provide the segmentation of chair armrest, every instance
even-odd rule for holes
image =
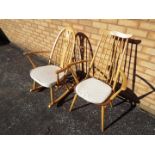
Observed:
[[[28,56],[26,55],[31,55],[39,53],[49,53],[49,51],[35,51],[33,52],[24,52],[23,55]]]
[[[115,92],[110,98],[110,100],[112,100],[116,97],[118,96],[121,91],[125,91],[127,87],[127,79],[123,71],[121,69],[120,71],[120,75],[122,78],[122,83],[120,89]]]
[[[23,55],[27,57],[33,68],[36,68],[36,65],[33,61],[30,56],[33,55],[37,54],[38,53],[49,53],[49,51],[36,51],[32,52],[24,52]]]
[[[66,67],[62,68],[56,72],[58,74],[65,71],[74,65],[85,62],[88,62],[90,60],[80,60],[82,61],[73,62],[67,65]]]
[[[84,62],[88,62],[90,60],[83,60],[79,61],[73,62],[67,65],[66,67],[62,68],[56,72],[57,76],[57,80],[59,81],[59,74],[62,72],[66,72],[64,71],[70,70],[71,73],[76,83],[79,83],[79,81],[75,73],[71,67],[77,64],[84,63]]]
[[[56,74],[58,74],[62,72],[64,72],[68,69],[70,68],[67,66],[65,67],[60,69],[56,71]]]
[[[79,63],[89,62],[91,60],[83,60],[79,61],[73,62],[68,65],[68,67],[72,67],[74,65],[81,64]]]

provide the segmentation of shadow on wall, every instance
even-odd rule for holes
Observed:
[[[132,89],[128,88],[127,89],[127,90],[121,94],[124,97],[134,106],[138,103],[140,103],[140,100],[152,93],[155,92],[155,89],[153,85],[149,83],[146,79],[136,73],[137,57],[137,52],[138,46],[141,42],[141,40],[131,39],[130,38],[128,45],[127,52],[125,56],[125,61],[124,70],[126,74],[127,78],[128,79],[129,79],[129,75],[132,74],[132,77],[130,79],[132,83],[131,88]],[[136,78],[139,78],[141,80],[146,84],[152,89],[150,92],[146,92],[146,93],[140,96],[137,96],[135,92],[135,86]],[[131,60],[133,58],[133,67],[131,70]]]
[[[137,77],[139,78],[151,88],[152,90],[138,97],[140,101],[140,99],[142,99],[147,96],[153,93],[154,91],[155,93],[155,87],[147,81],[147,80],[140,76],[136,74]]]
[[[125,76],[126,74],[128,81],[130,77],[131,84],[131,88],[127,88],[127,90],[121,93],[121,97],[122,95],[125,99],[126,100],[130,102],[131,104],[131,105],[135,106],[138,103],[140,103],[139,99],[135,92],[136,73],[137,58],[137,54],[138,46],[141,42],[141,40],[132,39],[133,38],[129,39],[129,40],[125,56],[124,63],[125,61],[123,68],[124,68]]]
[[[10,42],[10,41],[1,28],[0,29],[0,46],[9,44]]]

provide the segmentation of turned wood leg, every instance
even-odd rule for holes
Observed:
[[[48,108],[52,108],[51,107],[54,103],[54,99],[53,86],[50,86],[50,98],[51,102],[49,103]]]
[[[77,99],[78,95],[76,94],[75,94],[70,107],[69,112],[71,112],[74,105]]]
[[[32,89],[31,87],[30,91],[31,93],[34,89],[35,91],[36,85],[36,83],[33,79]]]
[[[104,118],[105,106],[101,106],[101,130],[103,133],[104,129]]]

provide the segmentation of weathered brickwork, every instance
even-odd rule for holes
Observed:
[[[137,58],[135,62],[135,56],[131,54],[130,49],[126,61],[129,64],[125,66],[128,68],[130,62],[130,69],[126,72],[128,76],[128,89],[134,89],[135,94],[140,101],[140,106],[144,109],[154,114],[155,114],[155,54],[155,20],[134,20],[112,19],[108,20],[108,19],[79,20],[75,19],[69,20],[61,19],[63,20],[0,20],[0,26],[12,42],[22,48],[26,48],[30,50],[50,50],[59,30],[63,27],[68,25],[72,26],[75,32],[82,32],[87,35],[92,45],[93,50],[94,50],[100,37],[101,29],[115,30],[127,33],[132,33],[134,39],[141,40],[141,43],[136,46],[129,46],[128,48],[133,50],[133,52],[137,51]]]

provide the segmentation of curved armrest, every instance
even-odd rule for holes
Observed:
[[[91,60],[83,60],[79,61],[73,62],[68,65],[68,67],[72,67],[74,65],[81,64],[79,63],[89,62]]]
[[[69,64],[65,67],[61,69],[56,72],[58,74],[65,71],[74,65],[85,62],[88,62],[90,60],[83,60],[79,61],[73,62]]]
[[[30,56],[31,55],[33,55],[34,53],[34,55],[38,53],[49,53],[49,51],[36,51],[32,52],[24,52],[23,55],[27,57],[33,68],[36,68],[36,65],[32,60]]]
[[[79,61],[73,62],[67,65],[66,67],[62,68],[56,72],[57,76],[57,80],[59,81],[59,73],[64,72],[68,70],[70,70],[74,79],[76,83],[79,83],[79,81],[76,75],[71,67],[74,65],[86,62],[90,61],[88,60],[83,60]]]
[[[33,52],[24,52],[23,55],[28,56],[26,55],[31,55],[39,53],[49,53],[49,51],[35,51]]]
[[[67,66],[65,67],[60,69],[56,71],[56,74],[58,74],[62,72],[64,72],[70,67]]]
[[[127,79],[123,71],[121,69],[120,71],[120,75],[122,78],[122,84],[119,90],[116,91],[110,98],[110,100],[112,100],[119,95],[120,92],[126,90],[127,86]]]

